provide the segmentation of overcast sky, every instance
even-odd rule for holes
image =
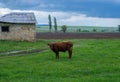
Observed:
[[[0,16],[4,16],[2,15],[12,12],[34,12],[38,23],[41,24],[47,24],[48,22],[48,16],[50,13],[53,18],[55,16],[59,25],[74,25],[79,26],[77,25],[84,26],[112,26],[117,27],[117,25],[120,25],[120,0],[0,0]]]

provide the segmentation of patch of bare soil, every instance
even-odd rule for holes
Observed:
[[[48,32],[46,33],[37,33],[37,34],[36,38],[39,39],[108,39],[106,38],[110,39],[109,38],[113,39],[117,38],[115,39],[119,38],[118,39],[120,38],[120,33],[52,33]]]

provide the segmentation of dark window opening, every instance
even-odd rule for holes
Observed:
[[[2,32],[9,32],[9,26],[2,26],[1,29]]]

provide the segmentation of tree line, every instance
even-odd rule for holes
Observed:
[[[52,26],[54,26],[55,33],[56,32],[58,32],[57,20],[55,16],[53,21],[54,23],[54,25],[52,25],[52,21],[50,13],[48,16],[49,24],[49,29],[51,33],[52,31]],[[67,26],[66,25],[62,25],[61,27],[61,31],[65,33],[67,30]],[[118,25],[118,30],[120,33],[120,25]],[[93,32],[96,32],[96,29],[93,29]],[[77,31],[82,31],[80,29]]]
[[[52,23],[52,19],[50,13],[48,16],[49,25],[49,29],[51,33],[52,31],[52,25],[53,27]],[[54,26],[55,32],[58,32],[58,28],[57,30],[58,27],[57,24],[57,20],[55,16],[54,18]],[[65,33],[67,29],[67,26],[66,25],[62,25],[61,27],[61,31],[63,31]]]

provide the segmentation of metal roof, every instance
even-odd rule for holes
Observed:
[[[15,13],[10,13],[5,15],[1,17],[0,18],[0,22],[14,23],[36,23],[36,19],[34,13],[25,13],[13,12]]]

